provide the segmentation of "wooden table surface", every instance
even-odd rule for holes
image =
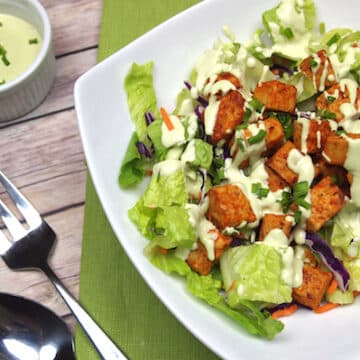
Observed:
[[[51,91],[43,103],[36,109],[13,124],[0,129],[0,169],[16,184],[58,234],[58,242],[50,262],[53,269],[73,294],[78,297],[80,263],[86,172],[83,151],[79,135],[74,105],[73,90],[74,83],[78,77],[96,64],[96,58],[102,6],[102,0],[40,0],[47,11],[52,25],[53,37],[57,68],[57,76]],[[4,262],[0,259],[0,291],[27,297],[35,300],[50,308],[63,317],[70,326],[74,328],[74,320],[46,277],[42,274],[34,271],[24,272],[13,272],[8,270]],[[5,192],[0,188],[0,198]]]

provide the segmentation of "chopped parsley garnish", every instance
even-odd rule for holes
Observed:
[[[249,138],[248,141],[249,145],[252,145],[262,141],[265,137],[266,135],[266,131],[262,129],[257,133],[257,134]]]
[[[329,47],[338,41],[341,37],[339,33],[335,33],[327,42],[326,45]]]
[[[320,118],[325,119],[335,120],[336,118],[336,114],[325,109],[323,109],[318,112],[318,116],[320,116]]]
[[[269,189],[267,188],[263,188],[261,185],[261,183],[253,183],[251,189],[252,193],[256,194],[257,198],[259,199],[266,198],[269,192]]]
[[[259,113],[261,113],[262,110],[264,106],[260,101],[255,98],[251,98],[253,99],[249,101],[249,104],[254,110],[255,111]]]
[[[285,28],[281,28],[280,33],[289,40],[294,38],[294,34],[292,30],[290,29],[292,28],[287,27]]]
[[[36,38],[32,38],[34,39],[30,39],[29,42],[30,45],[34,44],[38,44],[38,39]]]
[[[2,80],[0,83],[0,85],[2,85],[6,83],[6,80]]]
[[[310,67],[313,68],[317,67],[318,66],[318,62],[313,59],[310,59],[309,62]]]
[[[330,95],[326,97],[327,103],[331,104],[332,103],[336,100],[336,97],[334,96],[330,96]]]

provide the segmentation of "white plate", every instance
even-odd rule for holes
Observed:
[[[360,359],[360,343],[357,338],[360,333],[360,303],[320,315],[315,315],[309,311],[300,311],[284,321],[286,326],[283,332],[272,341],[263,340],[248,335],[234,322],[187,293],[184,283],[155,269],[142,254],[146,242],[127,217],[127,211],[136,201],[142,192],[143,186],[136,190],[124,191],[118,187],[117,179],[120,166],[133,126],[130,119],[123,84],[124,78],[133,62],[143,63],[153,59],[155,64],[154,79],[159,104],[172,110],[176,96],[199,54],[211,46],[216,38],[223,35],[221,30],[224,24],[233,29],[240,42],[246,40],[260,24],[263,11],[277,4],[277,1],[207,0],[169,20],[124,48],[89,71],[78,80],[75,87],[75,101],[81,136],[89,169],[102,204],[113,229],[130,258],[142,276],[161,300],[180,321],[197,337],[212,350],[223,358],[241,360],[274,359],[278,360],[299,359]],[[336,26],[347,26],[357,30],[360,4],[357,0],[317,0],[319,19],[325,21],[329,28]]]

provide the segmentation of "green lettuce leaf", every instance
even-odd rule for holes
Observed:
[[[354,301],[354,296],[352,291],[348,291],[350,290],[344,292],[338,289],[336,289],[335,292],[334,292],[330,294],[326,293],[326,300],[332,303],[341,304],[341,305],[352,304]]]
[[[146,191],[143,197],[144,205],[151,208],[175,205],[184,205],[187,200],[187,195],[185,185],[185,174],[183,169],[181,168],[167,176],[160,173],[158,169],[162,167],[166,168],[173,165],[176,162],[180,163],[179,161],[173,160],[166,160],[159,163],[154,166],[153,175]]]
[[[194,228],[190,222],[188,213],[184,206],[164,206],[159,209],[156,219],[155,225],[156,231],[159,235],[155,236],[152,240],[153,242],[166,249],[170,249],[179,246],[187,248],[191,248],[196,240],[196,234]]]
[[[360,291],[360,259],[355,259],[357,260],[348,261],[344,261],[344,264],[350,275],[349,291]]]
[[[235,247],[225,251],[220,260],[220,266],[224,281],[224,285],[227,291],[229,305],[236,308],[241,304],[242,300],[246,300],[276,304],[292,302],[292,289],[282,278],[282,271],[284,267],[281,255],[278,250],[271,246],[264,244],[254,244],[252,245]]]
[[[135,205],[128,211],[128,215],[131,221],[136,225],[138,229],[146,238],[151,239],[154,237],[154,233],[153,229],[155,228],[155,223],[158,210],[157,208],[150,208],[145,206],[143,198],[142,196]]]
[[[180,258],[176,255],[174,251],[168,251],[165,253],[161,252],[159,247],[151,243],[145,248],[145,253],[147,257],[148,257],[152,264],[161,270],[169,274],[173,273],[181,276],[185,276],[191,273],[191,270],[189,266],[186,261]]]
[[[209,169],[212,163],[213,157],[213,149],[211,145],[207,143],[200,139],[192,139],[188,144],[182,156],[182,161],[188,162],[195,166],[201,167],[205,169]]]
[[[168,149],[164,146],[161,139],[162,139],[162,132],[161,128],[163,121],[159,119],[157,119],[151,123],[148,127],[148,134],[151,139],[155,149],[155,162],[161,161],[165,159],[166,155]]]
[[[338,248],[342,250],[348,256],[354,258],[358,257],[359,253],[360,239],[360,209],[351,203],[347,203],[343,208],[334,218],[334,224],[332,234],[330,240],[330,245],[334,248]]]
[[[187,278],[188,289],[192,294],[208,303],[210,305],[228,316],[234,320],[251,334],[271,339],[283,329],[284,325],[267,314],[260,311],[254,305],[249,302],[243,302],[242,307],[238,310],[230,308],[224,299],[220,294],[221,286],[221,281],[213,278],[211,275],[201,276],[191,271]]]
[[[125,79],[124,87],[127,94],[128,104],[131,118],[135,125],[137,134],[140,141],[145,142],[147,141],[147,126],[145,120],[144,114],[149,111],[155,114],[157,110],[157,103],[155,91],[153,85],[153,62],[149,62],[141,65],[134,63],[131,68]]]
[[[146,172],[145,169],[146,167],[145,160],[142,159],[137,149],[136,144],[139,140],[135,131],[131,138],[124,158],[121,166],[120,173],[118,179],[119,185],[123,188],[128,188],[137,184],[141,182],[145,176]]]

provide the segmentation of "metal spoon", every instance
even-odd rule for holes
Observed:
[[[63,320],[46,308],[39,304],[30,300],[20,297],[8,294],[0,293],[0,360],[59,360],[64,359],[71,360],[75,360],[72,336],[69,330]]]

